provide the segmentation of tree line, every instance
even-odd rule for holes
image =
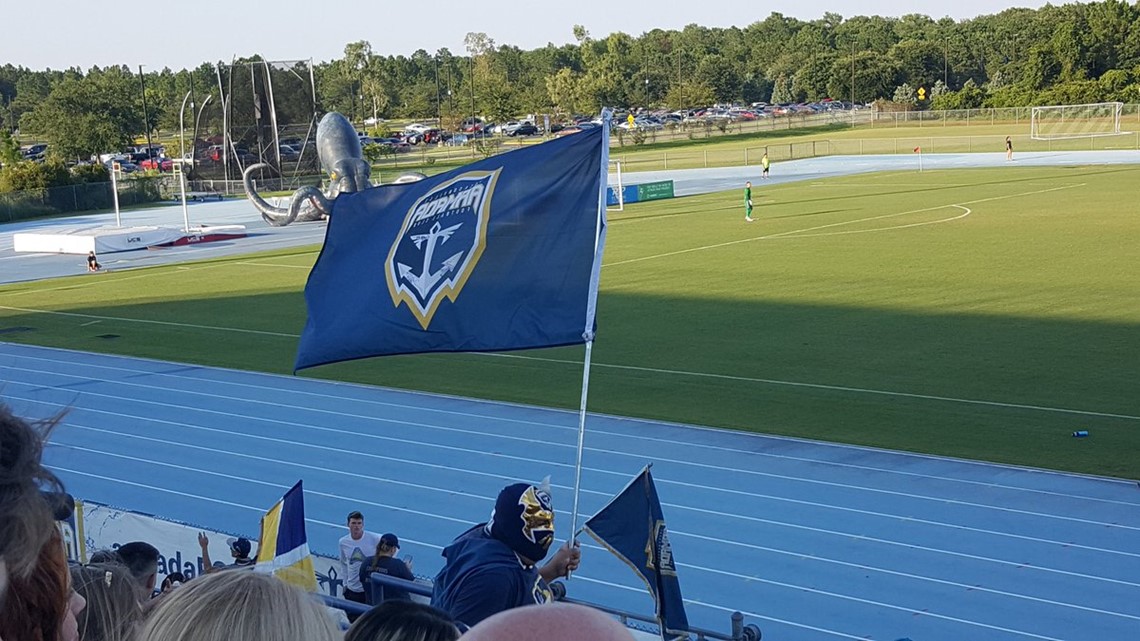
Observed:
[[[573,27],[574,43],[528,50],[495,42],[483,33],[468,33],[461,55],[445,49],[392,56],[377,55],[367,41],[348,43],[341,58],[312,65],[301,63],[278,70],[296,80],[294,88],[274,91],[273,101],[286,120],[309,120],[314,112],[337,110],[360,122],[368,118],[439,118],[451,124],[473,114],[501,121],[522,114],[594,114],[603,106],[685,109],[720,103],[790,103],[828,98],[863,103],[883,99],[912,108],[940,109],[1086,103],[1108,101],[1140,102],[1140,3],[1108,0],[1012,10],[962,21],[911,14],[900,17],[825,15],[809,22],[774,13],[745,27],[710,28],[692,24],[680,30],[653,30],[636,37],[620,32],[596,39],[581,26]],[[178,134],[180,122],[217,133],[223,126],[219,86],[229,83],[215,64],[205,63],[194,69],[136,73],[127,66],[39,71],[8,65],[0,67],[0,130],[51,143],[54,157],[74,159],[123,148],[150,134]],[[255,56],[225,67],[228,74],[261,60]],[[246,108],[259,113],[267,98],[257,94]],[[918,101],[919,87],[927,99]]]

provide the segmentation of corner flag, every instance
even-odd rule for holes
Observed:
[[[367,357],[402,353],[510,350],[584,343],[594,336],[594,311],[605,232],[604,204],[608,154],[608,129],[600,127],[479,161],[415,183],[385,185],[337,197],[322,250],[304,288],[309,315],[298,346],[295,369]]]
[[[663,639],[669,634],[688,635],[688,623],[667,531],[655,486],[650,471],[649,465],[614,498],[583,525],[584,530],[633,569],[645,582],[656,603],[656,614]]]
[[[265,515],[262,520],[256,571],[271,573],[287,583],[312,591],[317,591],[317,583],[311,554],[306,537],[302,482],[298,481]]]

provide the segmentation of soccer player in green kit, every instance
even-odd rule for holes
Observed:
[[[744,199],[746,214],[745,219],[748,223],[753,221],[752,215],[753,206],[751,194],[751,181],[745,183]]]

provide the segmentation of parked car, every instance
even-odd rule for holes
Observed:
[[[460,131],[464,133],[474,133],[480,131],[484,128],[484,121],[479,118],[467,118],[460,124]]]
[[[37,143],[29,146],[21,151],[22,157],[25,160],[42,160],[45,156],[48,145],[45,143]]]
[[[145,170],[157,170],[161,172],[168,172],[173,170],[173,160],[168,158],[147,158],[137,163],[139,168]]]
[[[113,170],[113,165],[117,162],[120,172],[125,174],[139,171],[139,166],[129,161],[109,161],[104,164],[108,171]]]
[[[442,141],[448,140],[452,135],[451,133],[439,128],[434,128],[424,131],[421,135],[421,140],[426,144],[436,144]]]
[[[432,128],[428,125],[420,123],[412,123],[404,127],[404,132],[406,136],[416,134],[421,134],[426,131]]]
[[[532,123],[524,122],[505,133],[509,136],[525,136],[536,135],[539,131],[538,127]]]
[[[405,153],[411,151],[411,145],[399,138],[377,138],[372,140],[372,144],[375,144],[393,147],[397,153]]]
[[[280,160],[285,161],[297,161],[300,157],[300,152],[290,145],[282,144],[279,147]]]

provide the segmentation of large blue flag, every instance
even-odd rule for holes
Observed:
[[[593,337],[596,293],[605,232],[604,203],[608,155],[608,126],[501,154],[415,183],[387,185],[337,197],[322,250],[304,289],[309,316],[299,344],[295,369],[371,356],[417,352],[510,350],[582,343]]]
[[[648,466],[600,511],[585,522],[584,530],[633,569],[645,582],[656,604],[656,614],[663,639],[669,634],[687,636],[688,624],[668,534],[656,489]]]

